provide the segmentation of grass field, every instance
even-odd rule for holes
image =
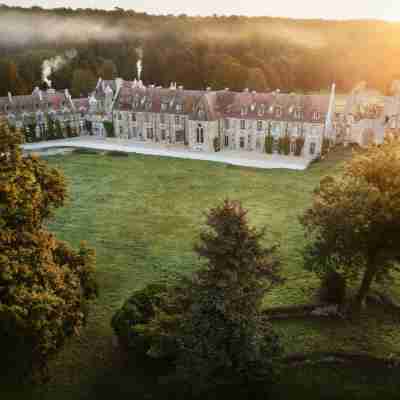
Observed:
[[[52,381],[32,392],[32,387],[0,384],[6,399],[107,399],[118,394],[117,398],[153,398],[157,390],[152,378],[144,375],[139,366],[132,371],[122,368],[112,344],[111,315],[133,291],[155,280],[171,281],[181,274],[189,274],[198,267],[199,261],[191,250],[204,221],[203,212],[226,198],[239,199],[249,211],[250,222],[258,227],[267,226],[267,241],[279,243],[286,283],[265,296],[265,306],[304,303],[313,299],[318,283],[316,278],[302,269],[299,251],[304,244],[303,232],[297,218],[310,203],[312,192],[323,175],[333,173],[341,168],[341,161],[350,156],[349,151],[340,150],[306,171],[268,170],[247,169],[214,163],[132,155],[128,157],[120,157],[103,154],[76,154],[49,157],[50,164],[63,170],[68,180],[70,196],[68,205],[59,211],[49,227],[61,238],[77,246],[81,240],[86,240],[97,251],[97,272],[101,293],[92,311],[88,325],[80,337],[72,339],[51,364]],[[382,355],[400,355],[400,320],[398,316],[371,308],[356,324],[346,322],[284,321],[275,324],[288,353],[309,350],[350,350]],[[380,394],[384,387],[392,389],[400,379],[373,376],[379,381],[372,390],[363,376],[348,371],[336,372],[333,379],[340,380],[347,398],[364,390],[369,395]],[[311,370],[288,374],[297,392],[303,375],[316,376]],[[330,382],[331,376],[321,374],[314,382]],[[393,287],[393,293],[400,293],[399,288]],[[303,387],[306,394],[309,387]]]

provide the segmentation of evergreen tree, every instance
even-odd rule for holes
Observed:
[[[207,267],[196,274],[191,292],[191,305],[183,317],[179,338],[180,350],[177,362],[177,375],[188,384],[188,389],[200,397],[208,393],[219,393],[220,389],[227,387],[245,393],[264,393],[274,376],[273,359],[279,352],[277,337],[261,312],[261,304],[266,291],[274,283],[279,281],[277,273],[279,264],[276,257],[275,247],[262,247],[261,242],[265,233],[248,226],[247,213],[238,202],[225,201],[223,205],[211,210],[207,218],[207,229],[200,234],[200,242],[195,251],[207,262]]]

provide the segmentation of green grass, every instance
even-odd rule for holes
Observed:
[[[226,198],[239,199],[249,211],[250,222],[258,227],[267,226],[267,242],[280,242],[280,251],[283,262],[283,274],[287,279],[284,285],[274,290],[265,297],[265,306],[303,303],[312,300],[319,282],[316,278],[302,269],[299,252],[304,244],[303,232],[297,218],[310,203],[312,193],[322,176],[333,173],[341,168],[341,161],[351,155],[343,150],[329,155],[328,159],[313,165],[308,171],[264,170],[240,168],[217,163],[141,156],[115,157],[105,154],[74,154],[50,157],[49,163],[63,170],[69,183],[70,199],[66,207],[58,211],[50,226],[59,238],[77,246],[81,240],[86,240],[97,251],[97,274],[101,290],[99,298],[93,307],[89,322],[81,336],[70,341],[51,364],[52,381],[34,390],[28,386],[2,385],[2,390],[12,399],[80,399],[109,398],[117,393],[144,398],[151,395],[157,385],[137,368],[133,374],[123,367],[111,344],[110,317],[132,291],[150,282],[159,280],[172,281],[181,274],[189,274],[199,266],[199,261],[192,250],[204,220],[203,212]],[[375,354],[400,354],[400,320],[393,314],[383,314],[378,310],[372,310],[353,325],[343,322],[285,321],[277,322],[276,327],[288,352],[337,349],[366,351]]]

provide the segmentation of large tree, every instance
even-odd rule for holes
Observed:
[[[390,272],[398,268],[400,257],[400,146],[399,141],[391,141],[379,146],[372,146],[368,150],[355,155],[345,168],[344,172],[341,176],[324,178],[315,193],[312,206],[305,213],[301,220],[306,232],[309,243],[305,250],[305,264],[308,269],[324,274],[335,271],[347,278],[356,280],[361,277],[361,283],[355,301],[355,309],[360,309],[373,282],[390,276]]]
[[[177,375],[188,383],[192,393],[201,394],[203,390],[219,393],[219,389],[227,387],[254,393],[270,383],[273,376],[273,359],[279,352],[278,341],[270,325],[261,314],[261,302],[270,285],[279,280],[277,273],[279,264],[276,257],[274,246],[264,247],[261,243],[265,233],[248,226],[247,213],[238,202],[225,201],[222,205],[211,210],[207,217],[207,227],[201,234],[196,251],[206,262],[206,267],[196,274],[191,291],[191,305],[183,318],[179,340],[181,350],[177,362]]]
[[[50,356],[59,350],[66,338],[78,332],[86,321],[89,301],[97,295],[97,288],[94,278],[94,252],[83,244],[78,251],[71,249],[66,243],[58,241],[46,228],[46,223],[55,209],[62,206],[66,197],[66,188],[63,176],[59,171],[50,167],[36,156],[23,157],[20,147],[21,137],[19,132],[11,133],[5,121],[0,120],[0,345],[2,357],[0,364],[1,371],[20,371],[26,373],[43,370]]]

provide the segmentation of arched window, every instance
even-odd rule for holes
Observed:
[[[197,129],[197,136],[196,134],[197,143],[204,143],[204,129],[202,125],[200,124],[198,124]]]

